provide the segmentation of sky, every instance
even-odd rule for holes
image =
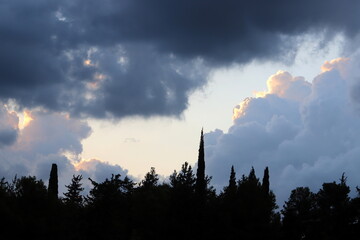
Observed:
[[[297,3],[283,0],[269,1],[201,0],[197,1],[141,0],[66,0],[62,1],[50,0],[2,0],[0,4],[0,175],[10,179],[15,175],[34,175],[47,181],[52,163],[58,164],[61,187],[69,183],[72,174],[80,174],[101,181],[115,173],[132,176],[136,180],[141,179],[152,166],[165,178],[186,161],[196,166],[201,127],[205,132],[206,170],[208,175],[213,176],[212,183],[219,191],[227,183],[231,166],[234,165],[238,178],[253,166],[261,179],[264,167],[270,167],[271,187],[281,200],[285,200],[295,186],[308,186],[316,191],[324,181],[337,181],[344,171],[352,188],[360,184],[360,178],[356,171],[360,166],[360,124],[359,17],[360,4],[357,0],[321,2],[305,0]]]

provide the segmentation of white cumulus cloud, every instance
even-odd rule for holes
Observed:
[[[220,130],[215,130],[205,135],[208,174],[213,175],[213,182],[219,189],[227,183],[231,165],[235,167],[238,179],[242,174],[248,174],[253,165],[257,171],[258,177],[262,177],[263,171],[266,166],[270,167],[271,187],[275,192],[281,205],[288,197],[292,189],[298,186],[309,186],[316,192],[323,182],[338,180],[343,172],[348,176],[348,182],[353,188],[360,183],[360,176],[358,172],[360,168],[360,115],[358,111],[358,91],[353,90],[359,85],[358,71],[360,64],[356,55],[349,59],[341,58],[326,62],[322,67],[322,71],[310,84],[301,77],[294,77],[288,72],[280,71],[270,77],[267,82],[268,91],[256,93],[256,97],[248,98],[234,108],[234,123],[226,133]]]

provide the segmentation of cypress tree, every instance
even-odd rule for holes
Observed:
[[[232,165],[231,170],[229,181],[229,185],[224,189],[226,195],[229,196],[234,197],[236,193],[237,188],[236,183],[236,174],[234,170],[234,168]]]
[[[257,181],[258,179],[257,180],[255,172],[254,167],[252,167],[248,177],[249,180],[253,181]]]
[[[236,187],[236,176],[235,176],[236,174],[234,170],[234,166],[232,164],[231,170],[229,182],[229,188],[232,189]]]
[[[222,195],[226,198],[234,199],[236,195],[237,190],[236,179],[236,174],[234,170],[234,168],[232,165],[230,175],[229,182],[228,186],[224,187],[224,195]]]
[[[204,195],[205,193],[206,188],[205,169],[205,162],[204,145],[203,130],[202,128],[201,133],[199,149],[198,162],[198,166],[196,176],[196,180],[195,189],[196,193],[200,195]]]
[[[49,181],[48,188],[48,193],[49,197],[57,199],[58,197],[58,181],[57,166],[56,164],[52,164]]]
[[[267,166],[264,171],[264,174],[262,182],[262,188],[265,193],[268,194],[270,189],[269,188],[270,183],[269,182],[269,170]]]

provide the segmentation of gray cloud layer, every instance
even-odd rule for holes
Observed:
[[[340,2],[334,0],[325,2],[313,1],[290,2],[285,0],[273,1],[242,1],[228,0],[224,1],[206,0],[195,1],[141,0],[108,0],[104,1],[86,0],[67,1],[43,0],[30,1],[22,0],[2,1],[0,9],[0,84],[0,100],[15,99],[19,105],[26,107],[41,106],[49,110],[70,112],[72,115],[97,118],[114,117],[118,118],[135,115],[147,116],[156,115],[179,115],[187,106],[189,93],[205,84],[208,70],[205,66],[222,66],[234,63],[245,63],[255,59],[268,59],[283,60],[295,53],[298,37],[305,33],[327,34],[327,39],[335,33],[343,33],[349,37],[354,37],[359,31],[359,16],[360,4],[357,0]]]

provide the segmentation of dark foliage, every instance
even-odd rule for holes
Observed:
[[[72,208],[79,208],[83,207],[84,199],[81,193],[84,189],[83,187],[82,189],[82,184],[80,183],[82,179],[82,175],[78,175],[78,176],[73,175],[73,177],[70,184],[65,186],[66,187],[68,191],[65,193],[64,194],[63,202],[67,205]]]
[[[203,200],[206,190],[206,186],[205,167],[205,162],[204,143],[203,130],[201,130],[201,134],[199,147],[198,160],[198,166],[196,175],[196,179],[195,190],[198,196]]]
[[[89,179],[93,186],[88,195],[83,196],[82,175],[73,176],[63,197],[57,198],[57,167],[52,166],[48,189],[42,181],[33,176],[16,178],[9,182],[4,179],[0,179],[0,227],[1,239],[123,239],[127,240],[142,239],[172,239],[176,240],[209,239],[322,239],[357,239],[360,234],[360,189],[357,189],[359,195],[351,200],[349,196],[350,189],[346,183],[346,176],[342,176],[339,182],[324,183],[318,192],[313,194],[308,187],[299,187],[293,190],[281,211],[277,212],[276,198],[270,187],[270,171],[266,166],[261,183],[253,167],[248,175],[244,175],[237,181],[233,165],[230,171],[229,183],[218,196],[210,183],[211,178],[205,175],[205,167],[203,134],[201,134],[198,168],[196,177],[191,167],[186,161],[179,172],[175,171],[169,178],[169,182],[159,182],[159,176],[152,167],[140,183],[136,184],[126,176],[114,175],[100,183]]]
[[[286,201],[282,211],[283,217],[283,222],[284,234],[287,239],[302,239],[310,236],[311,232],[313,232],[313,228],[317,222],[315,217],[317,208],[316,203],[316,198],[314,193],[312,193],[308,187],[298,187],[292,191],[288,201]]]
[[[50,175],[48,187],[48,193],[50,198],[57,199],[58,197],[58,181],[57,166],[56,164],[52,164],[51,171],[50,170]]]

